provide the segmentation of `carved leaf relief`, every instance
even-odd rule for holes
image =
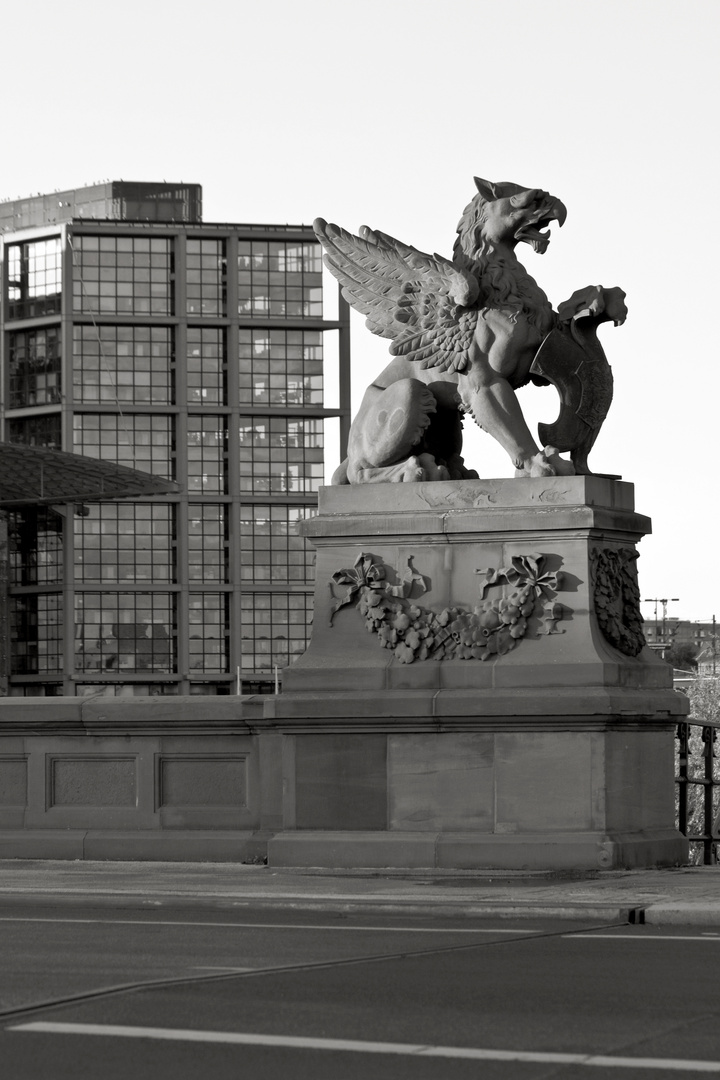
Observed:
[[[643,618],[640,609],[640,595],[637,577],[637,563],[638,552],[631,548],[611,549],[591,549],[590,558],[595,612],[600,629],[608,642],[616,649],[628,656],[637,656],[646,643],[642,629]]]

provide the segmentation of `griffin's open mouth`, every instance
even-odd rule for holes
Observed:
[[[515,240],[530,244],[537,253],[544,254],[549,245],[551,234],[549,227],[552,222],[556,221],[561,228],[566,219],[567,213],[565,206],[557,199],[546,196],[536,202],[534,210],[529,216],[530,220],[526,220],[518,229],[515,234]]]
[[[550,242],[551,232],[548,227],[544,232],[537,226],[548,226],[552,219],[545,219],[533,225],[525,225],[515,233],[516,240],[523,242],[529,243],[537,253],[544,254],[548,247]]]

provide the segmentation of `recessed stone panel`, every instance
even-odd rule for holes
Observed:
[[[301,829],[386,829],[387,820],[386,735],[329,733],[325,735],[304,735],[296,737],[295,761],[296,773],[296,828]]]
[[[80,806],[109,807],[127,807],[136,805],[137,795],[136,760],[134,756],[121,758],[67,757],[57,756],[49,760],[49,806],[63,807]]]
[[[243,756],[232,758],[224,757],[162,757],[159,764],[159,807],[222,807],[243,808],[247,807],[247,758]]]
[[[27,802],[27,760],[23,757],[6,757],[0,759],[0,806],[25,806]]]
[[[556,732],[536,733],[523,731],[496,735],[496,833],[591,830],[593,826],[593,782],[602,783],[601,779],[593,776],[592,759],[594,737],[592,733]]]
[[[449,733],[401,734],[388,737],[388,771],[390,795],[390,825],[392,829],[429,831],[466,830],[492,832],[493,792],[493,738],[492,734]]]

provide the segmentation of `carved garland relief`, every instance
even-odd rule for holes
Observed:
[[[402,574],[398,574],[367,553],[360,553],[352,568],[343,569],[332,575],[330,587],[334,602],[331,612],[330,624],[339,609],[353,602],[365,620],[367,630],[377,636],[381,646],[391,650],[398,662],[408,664],[416,660],[473,659],[484,661],[511,652],[524,637],[564,633],[556,625],[564,610],[555,600],[556,592],[562,588],[562,574],[545,570],[546,556],[536,553],[513,557],[509,566],[496,570],[492,568],[475,571],[481,578],[480,601],[470,610],[450,606],[438,613],[420,606],[412,600],[428,590],[426,578],[414,568],[410,557]],[[338,600],[333,586],[346,586],[346,593]],[[388,579],[388,569],[399,581],[392,585]],[[485,598],[487,589],[494,589],[495,595]]]
[[[636,563],[639,553],[632,548],[610,549],[593,548],[590,553],[590,560],[593,588],[594,607],[599,626],[606,639],[612,646],[628,656],[637,656],[646,643],[642,629],[643,620],[640,609],[640,594],[638,585]]]

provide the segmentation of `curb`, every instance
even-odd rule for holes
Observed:
[[[152,910],[188,907],[222,911],[252,909],[322,912],[341,914],[403,914],[430,917],[441,916],[467,918],[489,917],[502,919],[557,918],[573,921],[592,920],[629,923],[643,922],[643,909],[616,903],[525,903],[494,901],[413,900],[376,898],[299,896],[295,895],[275,896],[261,894],[248,897],[203,895],[176,893],[157,894],[79,893],[0,892],[0,909],[15,904],[37,908],[56,906],[111,907],[115,909]]]
[[[644,910],[644,922],[649,925],[682,926],[710,926],[718,928],[718,936],[720,936],[720,902],[703,904],[699,902],[675,901],[653,903]]]
[[[19,906],[39,910],[50,907],[112,908],[116,910],[151,911],[190,908],[212,911],[231,911],[254,910],[326,913],[341,915],[409,915],[430,918],[436,917],[517,919],[563,919],[574,922],[592,920],[638,925],[716,927],[720,938],[720,902],[684,901],[576,901],[456,900],[425,898],[334,896],[259,893],[251,895],[168,892],[138,893],[38,890],[31,891],[4,889],[0,891],[0,913],[9,907]]]

